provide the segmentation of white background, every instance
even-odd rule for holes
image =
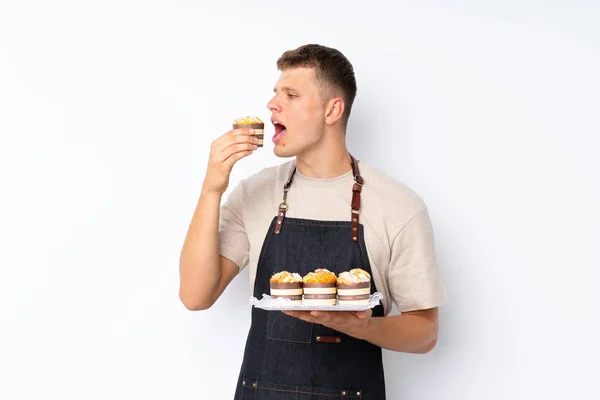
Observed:
[[[384,352],[389,399],[598,399],[598,345],[599,213],[600,8],[591,1],[411,1],[251,2],[123,1],[1,2],[0,12],[0,399],[229,399],[233,396],[249,322],[247,271],[240,275],[211,310],[191,313],[178,300],[178,256],[203,179],[210,142],[228,130],[234,117],[252,113],[268,119],[266,105],[278,75],[274,62],[286,50],[309,42],[338,47],[354,64],[359,87],[348,134],[349,148],[355,155],[414,188],[427,203],[434,223],[441,270],[451,299],[441,310],[440,342],[433,352],[422,356]],[[275,158],[269,139],[265,148],[236,165],[230,185],[264,167],[286,161]]]

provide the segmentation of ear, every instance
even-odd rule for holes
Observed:
[[[325,117],[326,115],[325,124],[332,125],[341,119],[343,115],[345,107],[344,100],[340,97],[335,97],[327,101]]]

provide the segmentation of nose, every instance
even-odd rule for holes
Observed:
[[[281,107],[277,101],[276,102],[277,98],[275,95],[267,104],[267,109],[272,112],[279,112],[281,111]]]

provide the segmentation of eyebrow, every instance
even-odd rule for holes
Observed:
[[[281,87],[280,89],[284,91],[292,91],[296,92],[299,91],[295,89],[290,87]],[[272,90],[276,93],[278,90],[279,89],[275,88]]]

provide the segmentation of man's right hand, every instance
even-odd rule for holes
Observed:
[[[251,154],[257,147],[258,141],[255,137],[252,129],[234,129],[215,140],[212,144],[205,179],[202,185],[202,191],[187,233],[180,257],[180,283],[179,296],[184,305],[191,310],[200,310],[209,308],[221,294],[225,288],[239,272],[238,266],[233,262],[220,255],[218,239],[221,197],[229,185],[230,174],[235,163],[241,159]]]
[[[235,163],[241,159],[249,155],[258,148],[258,139],[253,135],[254,129],[233,129],[212,142],[206,176],[203,184],[202,191],[222,195],[228,187],[230,174]]]

